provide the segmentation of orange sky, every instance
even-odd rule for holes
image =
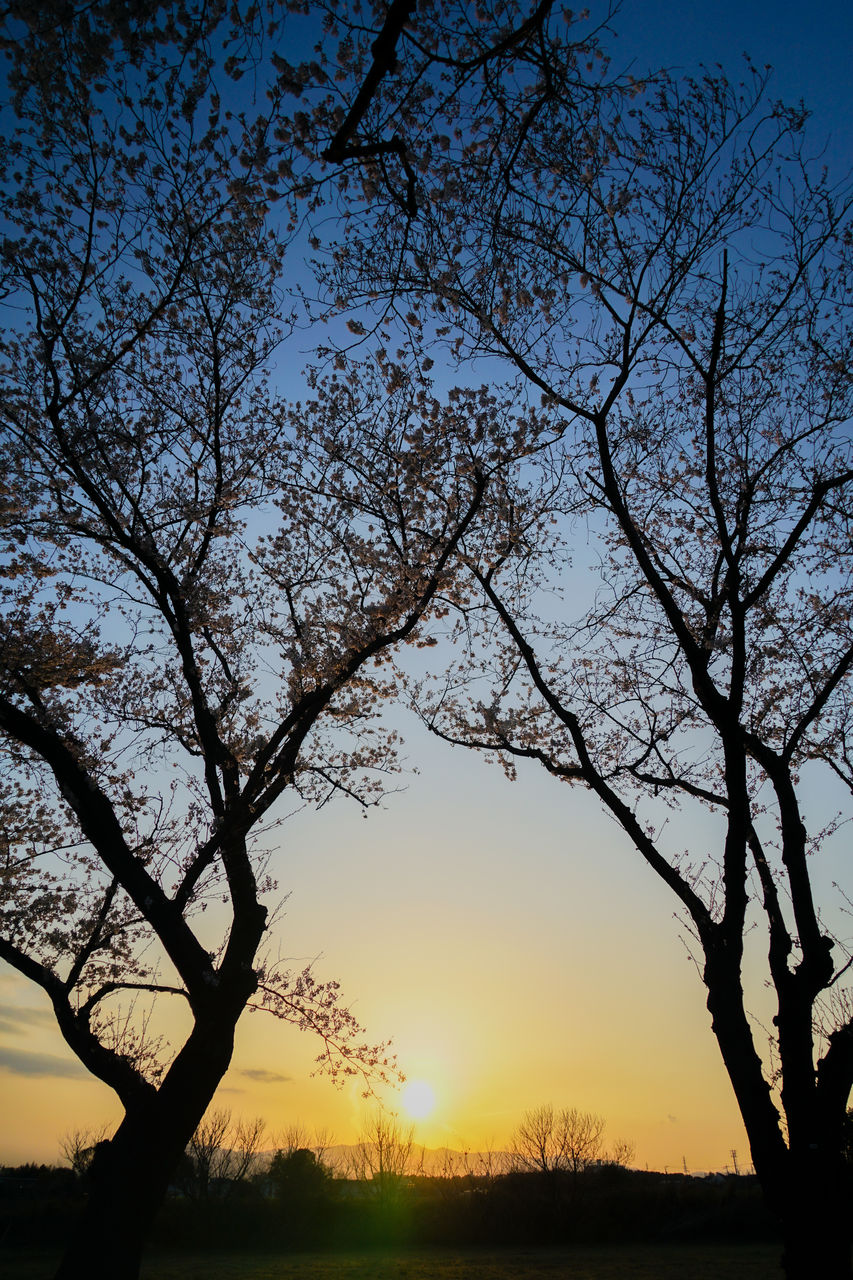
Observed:
[[[546,1102],[596,1111],[607,1117],[607,1139],[634,1139],[638,1166],[724,1168],[734,1147],[744,1163],[747,1145],[709,1027],[701,982],[681,940],[667,893],[629,851],[611,822],[598,814],[592,800],[532,771],[515,785],[476,757],[421,737],[415,728],[408,740],[424,771],[366,820],[346,803],[297,816],[283,827],[275,865],[280,883],[292,890],[280,932],[282,952],[300,963],[322,952],[317,971],[340,980],[372,1037],[392,1036],[405,1074],[431,1083],[437,1097],[434,1113],[415,1125],[418,1142],[471,1150],[505,1146],[524,1110]],[[78,1070],[52,1025],[48,1005],[6,970],[0,984],[0,1007],[23,1003],[36,1017],[3,1035],[2,1047],[33,1055],[29,1070],[67,1070],[67,1075],[3,1073],[2,1162],[57,1159],[61,1133],[109,1121],[119,1114],[109,1092]],[[330,1129],[336,1142],[354,1142],[368,1107],[354,1084],[339,1091],[324,1078],[310,1079],[315,1040],[262,1014],[244,1016],[233,1064],[215,1101],[244,1116],[264,1115],[272,1132],[294,1122]]]

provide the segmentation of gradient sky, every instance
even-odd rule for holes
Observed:
[[[524,1110],[545,1102],[594,1110],[607,1118],[606,1138],[633,1138],[639,1166],[702,1169],[726,1167],[732,1148],[746,1165],[747,1143],[709,1027],[702,984],[673,917],[674,901],[590,798],[529,769],[515,785],[470,753],[449,749],[406,722],[407,756],[420,773],[400,780],[408,788],[366,819],[344,802],[293,817],[282,830],[274,867],[282,890],[291,892],[280,934],[281,953],[302,961],[319,955],[318,973],[338,979],[373,1038],[391,1036],[408,1078],[427,1080],[437,1094],[434,1114],[416,1124],[416,1138],[428,1146],[503,1147]],[[803,98],[813,111],[813,137],[839,175],[853,162],[850,74],[853,67],[853,6],[846,0],[804,6],[791,0],[728,0],[708,5],[697,0],[627,0],[613,24],[620,36],[613,46],[617,66],[724,64],[734,78],[742,51],[775,68],[774,93],[789,102]],[[60,1136],[72,1129],[113,1122],[119,1110],[109,1090],[89,1078],[65,1049],[42,996],[9,970],[0,968],[0,1163],[58,1159]],[[337,1142],[355,1141],[366,1108],[357,1088],[309,1078],[317,1044],[262,1014],[241,1022],[234,1061],[215,1102],[246,1116],[263,1115],[273,1131],[296,1121],[329,1129]],[[846,843],[843,836],[819,882],[828,886]],[[714,832],[693,830],[684,836],[696,848]],[[815,795],[815,810],[832,799]]]

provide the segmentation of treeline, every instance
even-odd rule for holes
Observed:
[[[269,1196],[278,1184],[322,1178],[371,1184],[371,1194],[385,1195],[386,1189],[424,1175],[437,1175],[445,1181],[476,1178],[489,1181],[499,1174],[539,1172],[545,1175],[577,1174],[593,1165],[629,1166],[636,1150],[632,1141],[621,1138],[605,1146],[605,1118],[595,1113],[547,1104],[525,1112],[505,1150],[461,1151],[444,1148],[431,1152],[415,1142],[413,1123],[406,1127],[395,1113],[378,1108],[365,1120],[354,1144],[336,1146],[329,1130],[317,1129],[312,1133],[300,1123],[291,1124],[277,1134],[270,1133],[263,1118],[235,1118],[227,1108],[210,1109],[196,1129],[172,1178],[171,1195],[195,1200],[235,1198],[249,1184],[261,1185]],[[60,1145],[71,1171],[88,1185],[110,1134],[107,1128],[70,1131]]]
[[[337,1249],[377,1245],[536,1245],[630,1241],[756,1239],[773,1234],[754,1177],[729,1175],[702,1178],[634,1170],[610,1163],[596,1163],[574,1173],[566,1170],[410,1174],[388,1171],[365,1180],[339,1174],[305,1147],[276,1153],[265,1168],[244,1179],[210,1183],[205,1194],[175,1185],[157,1221],[151,1245],[156,1248],[277,1249]],[[45,1247],[63,1242],[85,1199],[85,1181],[68,1171],[25,1166],[0,1175],[0,1238],[6,1246]]]
[[[575,1175],[510,1171],[491,1175],[391,1174],[368,1182],[332,1175],[303,1151],[272,1165],[268,1177],[245,1184],[238,1194],[219,1200],[198,1201],[170,1198],[155,1229],[155,1241],[162,1246],[215,1244],[221,1247],[338,1248],[378,1245],[529,1245],[685,1238],[758,1238],[771,1232],[754,1178],[729,1176],[705,1179],[632,1170],[610,1165],[593,1166]]]

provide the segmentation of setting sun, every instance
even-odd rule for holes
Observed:
[[[408,1115],[414,1119],[424,1119],[433,1111],[435,1104],[435,1096],[433,1088],[424,1080],[413,1080],[405,1088],[402,1095],[402,1104]]]

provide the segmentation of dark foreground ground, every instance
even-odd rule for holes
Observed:
[[[278,1255],[241,1252],[153,1254],[143,1267],[143,1280],[779,1280],[778,1245],[741,1244],[737,1245],[596,1246],[591,1248],[502,1250],[373,1250],[328,1254],[313,1253]],[[57,1255],[11,1252],[3,1257],[4,1280],[50,1280]]]

